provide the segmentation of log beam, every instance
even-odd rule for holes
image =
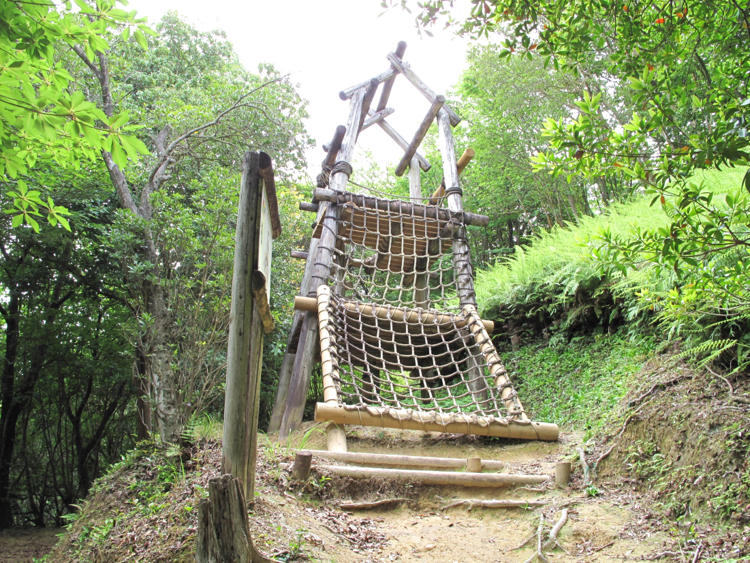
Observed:
[[[390,95],[393,86],[397,75],[394,76],[385,81],[379,101],[376,110],[378,112],[386,108]],[[406,42],[401,41],[397,44],[397,48],[395,52],[399,59],[403,59],[407,46]]]
[[[558,425],[532,421],[525,423],[510,421],[505,424],[494,422],[484,425],[471,421],[471,416],[459,413],[453,414],[436,414],[433,419],[432,413],[391,409],[398,416],[393,416],[382,409],[374,407],[347,410],[344,406],[330,402],[316,404],[315,422],[334,422],[338,424],[344,424],[423,431],[428,431],[531,440],[556,441],[560,435]]]
[[[467,459],[421,456],[416,456],[354,452],[338,452],[311,450],[307,450],[314,458],[331,459],[342,462],[371,465],[439,469],[449,470],[453,469],[460,470],[465,468],[467,464]],[[504,462],[496,460],[481,460],[482,467],[486,470],[502,470],[505,466]]]
[[[390,53],[386,56],[393,66],[413,85],[431,104],[437,96],[435,92],[426,85],[413,71],[408,64],[404,63],[395,53]],[[457,126],[461,119],[455,111],[454,111],[446,104],[444,109],[450,118],[450,122],[453,127]]]
[[[378,124],[388,136],[390,136],[402,150],[406,151],[408,147],[408,143],[385,119],[381,119]],[[416,155],[419,160],[421,169],[426,172],[431,168],[431,165],[424,156],[417,152]]]
[[[445,96],[436,96],[427,113],[417,130],[411,142],[408,146],[403,157],[397,166],[395,172],[396,176],[402,176],[406,170],[413,156],[415,156],[417,148],[419,147],[433,122],[437,114],[443,106],[445,102]]]
[[[337,192],[331,189],[316,188],[313,195],[317,201],[323,201],[334,202],[340,205],[351,203],[369,209],[394,213],[405,216],[412,215],[421,218],[438,220],[447,222],[456,217],[449,210],[437,208],[432,206],[414,203],[408,203],[398,200],[388,200],[344,192]],[[485,227],[490,223],[488,216],[461,211],[459,217],[465,225]]]
[[[444,485],[470,487],[501,487],[538,484],[545,482],[549,477],[542,475],[488,474],[476,473],[459,473],[436,471],[426,471],[380,468],[372,468],[323,465],[321,469],[337,475],[357,479],[368,479],[379,478],[414,481],[426,485]]]
[[[387,305],[361,305],[351,302],[346,302],[342,304],[346,310],[353,312],[359,312],[364,315],[371,316],[396,322],[449,325],[457,318],[453,315],[420,311],[415,311],[404,308],[398,308]],[[295,310],[307,312],[318,312],[318,302],[314,297],[296,296],[294,300],[294,306]],[[481,322],[487,332],[494,331],[494,322],[483,320]],[[456,320],[454,325],[458,328],[466,327],[469,323],[465,321]]]

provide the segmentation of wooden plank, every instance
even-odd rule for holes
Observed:
[[[427,113],[417,130],[411,142],[407,148],[404,155],[396,168],[395,172],[396,176],[402,176],[406,170],[413,156],[415,156],[417,148],[419,147],[437,114],[443,106],[445,102],[445,96],[436,96]]]
[[[365,452],[338,452],[314,450],[304,450],[315,458],[328,459],[350,463],[387,466],[432,468],[437,469],[463,469],[467,464],[467,458],[453,458],[422,456],[364,453]],[[507,465],[503,462],[496,460],[481,460],[482,467],[486,470],[501,470]]]
[[[263,189],[261,193],[261,199],[259,225],[259,239],[257,245],[258,250],[257,259],[257,269],[264,277],[264,282],[270,289],[272,268],[271,269],[272,257],[273,228],[268,193],[268,189]]]
[[[404,75],[431,104],[437,96],[435,92],[426,85],[411,69],[409,65],[405,63],[394,53],[390,53],[386,56],[393,66],[398,69],[400,73]],[[450,122],[453,127],[457,126],[461,119],[456,112],[451,109],[446,103],[444,109],[450,117]]]
[[[411,430],[466,434],[530,440],[556,441],[559,436],[559,428],[555,424],[535,422],[521,423],[508,420],[506,425],[494,420],[484,425],[472,421],[472,416],[459,413],[446,414],[395,409],[386,410],[378,407],[370,407],[354,409],[331,403],[316,403],[315,420],[319,422],[334,422],[338,424],[358,425]]]
[[[252,277],[257,257],[259,214],[262,186],[259,170],[259,152],[247,152],[243,158],[243,172],[236,232],[228,342],[223,444],[222,453],[222,472],[240,478],[245,485],[244,492],[253,491],[255,474],[253,439],[257,434],[257,410],[253,410],[260,381],[259,360],[262,356],[263,331],[252,291]]]
[[[380,120],[378,124],[385,133],[389,136],[405,151],[408,147],[408,142],[384,119]],[[419,153],[417,154],[422,170],[427,171],[431,168],[431,165],[424,156]]]
[[[272,225],[273,238],[274,240],[280,236],[282,229],[279,213],[278,203],[275,185],[275,180],[272,163],[270,156],[263,152],[259,152],[259,174],[264,180],[265,189],[270,218]]]
[[[378,318],[389,321],[402,322],[409,324],[439,325],[452,326],[462,328],[467,326],[467,321],[453,320],[458,317],[449,314],[410,310],[406,308],[401,308],[387,305],[362,304],[351,302],[344,302],[343,307],[348,311],[359,313],[365,316]],[[313,297],[295,296],[294,303],[295,310],[310,312],[318,312],[318,301]],[[489,333],[494,330],[494,321],[481,320],[482,324]]]
[[[376,111],[378,112],[386,108],[391,92],[393,86],[395,82],[396,76],[395,74],[394,76],[385,81]],[[407,43],[403,41],[399,41],[395,53],[399,59],[403,59],[407,47]]]
[[[438,471],[426,471],[379,468],[321,465],[320,469],[342,476],[357,479],[370,479],[379,478],[403,480],[417,482],[424,485],[438,485],[472,487],[500,487],[541,484],[548,480],[548,476],[542,475],[521,475],[489,473],[485,474],[479,473],[458,473]]]
[[[361,130],[362,131],[378,123],[395,112],[394,108],[385,108],[375,113],[370,113],[369,115],[363,124]]]
[[[269,295],[267,289],[268,284],[265,275],[260,271],[256,269],[253,273],[253,286],[252,288],[253,296],[256,301],[256,305],[261,318],[265,333],[271,332],[274,328],[275,322],[270,310]]]

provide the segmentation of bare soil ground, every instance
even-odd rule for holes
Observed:
[[[50,551],[58,540],[58,535],[64,530],[44,528],[29,528],[25,529],[5,530],[0,533],[0,563],[28,563],[43,556]]]

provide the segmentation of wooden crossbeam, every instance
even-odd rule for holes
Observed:
[[[387,134],[405,151],[408,149],[409,143],[384,119],[380,120],[378,124],[384,131]],[[422,170],[427,171],[431,168],[431,165],[424,156],[417,152],[416,155],[419,160],[419,163]]]
[[[396,168],[395,172],[396,176],[402,176],[409,165],[411,160],[433,122],[437,114],[443,106],[445,102],[445,96],[437,96],[431,105],[426,115],[415,134],[413,139],[407,148],[404,155]]]
[[[385,108],[382,110],[378,111],[375,113],[370,112],[368,117],[363,124],[361,130],[362,131],[378,123],[396,111],[392,108]]]
[[[393,67],[398,69],[398,71],[422,93],[426,99],[432,103],[438,95],[424,83],[411,69],[409,65],[405,63],[394,53],[389,53],[387,56]],[[455,111],[454,111],[447,104],[443,107],[450,117],[451,126],[455,127],[460,123],[461,119]]]

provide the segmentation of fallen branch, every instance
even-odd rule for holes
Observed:
[[[699,544],[692,561],[692,563],[697,563],[703,547],[702,540]]]
[[[614,541],[612,541],[608,543],[592,550],[591,549],[591,553],[595,553],[601,551],[606,548],[611,546],[614,545]]]
[[[542,538],[544,526],[544,516],[542,513],[540,516],[540,523],[537,532],[537,548],[536,552],[529,557],[524,563],[531,563],[536,557],[540,561],[544,563],[549,563],[543,552],[542,547]]]
[[[653,393],[659,388],[665,388],[686,378],[692,378],[692,375],[682,375],[665,382],[658,382],[653,385],[649,390],[637,398],[628,402],[628,406],[632,407],[639,404],[647,397]]]
[[[532,533],[526,540],[517,546],[506,551],[509,552],[517,550],[518,550],[524,547],[534,538],[536,534]]]
[[[568,510],[563,508],[561,516],[559,520],[552,529],[550,533],[548,541],[544,544],[543,549],[551,549],[555,547],[555,546],[559,548],[563,551],[567,553],[567,551],[560,544],[558,540],[558,534],[566,522],[568,515]]]
[[[526,508],[544,506],[550,503],[546,501],[534,500],[527,501],[509,500],[491,500],[469,499],[458,500],[442,507],[441,511],[458,506],[468,505],[469,512],[474,508]]]
[[[643,558],[644,560],[648,560],[650,561],[659,559],[670,556],[676,556],[681,555],[680,553],[669,551],[665,551],[654,555],[646,557],[645,555]]]
[[[389,505],[399,504],[403,502],[407,502],[411,499],[403,498],[391,498],[372,502],[348,503],[340,503],[339,506],[341,509],[354,510],[360,509],[361,510],[366,510]]]

